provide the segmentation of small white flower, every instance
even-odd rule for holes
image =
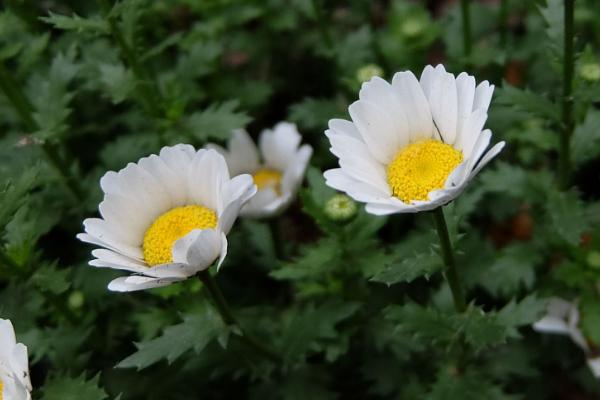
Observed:
[[[411,72],[397,72],[390,83],[377,77],[363,84],[359,94],[359,100],[350,105],[349,110],[352,122],[339,119],[330,120],[326,134],[330,141],[332,153],[338,157],[340,167],[324,173],[328,186],[346,193],[357,201],[367,203],[366,210],[372,214],[381,215],[431,210],[451,201],[463,191],[469,182],[504,146],[504,141],[497,144],[485,153],[491,138],[491,130],[483,130],[494,87],[486,81],[476,86],[475,78],[463,72],[458,77],[446,72],[442,64],[434,68],[429,65],[425,68],[419,81]]]
[[[224,158],[215,151],[203,149],[196,151],[191,145],[177,145],[172,147],[164,147],[159,154],[143,158],[136,163],[131,163],[118,172],[109,171],[99,181],[105,197],[98,207],[103,218],[91,218],[84,221],[85,232],[77,236],[80,240],[103,247],[92,251],[92,255],[97,258],[89,262],[91,266],[112,268],[135,272],[132,276],[118,278],[109,283],[109,289],[116,291],[130,291],[165,286],[175,282],[184,280],[207,268],[218,258],[219,267],[228,252],[226,236],[246,201],[257,192],[250,175],[242,175],[231,178]]]
[[[541,319],[533,324],[533,329],[538,332],[556,334],[569,336],[586,354],[587,364],[596,378],[600,378],[600,357],[593,356],[589,345],[578,325],[580,318],[578,309],[576,304],[567,301],[560,298],[551,298],[547,306],[547,314]]]
[[[32,389],[29,373],[27,347],[21,343],[17,343],[12,323],[8,320],[0,319],[0,400],[31,400],[30,393]]]
[[[291,204],[302,181],[310,158],[312,154],[312,147],[307,144],[300,146],[301,137],[294,123],[280,122],[271,130],[264,130],[259,137],[259,151],[247,132],[243,130],[235,130],[228,143],[227,149],[212,144],[208,146],[220,152],[225,158],[232,174],[251,173],[259,192],[242,208],[241,215],[258,218],[271,216],[281,213]]]

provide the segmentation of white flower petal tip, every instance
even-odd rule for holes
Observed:
[[[351,120],[330,119],[326,133],[331,145],[330,151],[339,159],[339,168],[324,173],[327,185],[346,194],[355,200],[366,204],[366,211],[376,215],[420,212],[434,209],[450,202],[462,193],[477,173],[503,149],[505,143],[501,142],[488,149],[492,138],[491,130],[484,128],[494,87],[485,81],[477,85],[475,78],[463,72],[456,76],[446,71],[443,65],[425,67],[419,80],[409,71],[394,73],[391,84],[378,76],[362,84],[358,99],[348,107]],[[428,174],[421,173],[423,165],[428,165]]]
[[[136,274],[116,279],[109,284],[109,290],[123,292],[147,289],[168,285],[185,279],[208,267],[217,260],[220,266],[226,254],[226,235],[232,227],[242,208],[255,193],[257,189],[251,175],[241,175],[231,178],[225,158],[217,149],[201,149],[196,151],[191,145],[179,145],[162,148],[159,154],[142,158],[136,163],[130,163],[118,172],[109,171],[102,177],[100,184],[105,196],[99,207],[101,218],[89,218],[84,221],[85,232],[77,235],[80,240],[98,246],[91,254],[95,257],[89,264],[95,267],[119,269]],[[238,147],[249,144],[243,133],[238,133],[235,138]],[[253,155],[249,153],[247,158],[251,160]]]
[[[30,400],[32,387],[29,372],[28,354],[27,347],[21,343],[17,343],[13,326],[10,320],[4,319],[0,319],[0,381],[3,385],[0,385],[0,398],[19,400]]]
[[[313,150],[311,146],[306,144],[301,145],[301,136],[295,124],[287,122],[280,122],[272,128],[262,131],[259,137],[257,146],[245,130],[235,130],[228,142],[227,149],[221,149],[229,168],[233,174],[248,174],[255,184],[255,193],[243,207],[240,212],[242,216],[254,218],[267,218],[276,216],[285,211],[294,200],[299,187],[302,183]]]

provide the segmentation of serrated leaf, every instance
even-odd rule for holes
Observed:
[[[43,395],[42,400],[78,400],[82,399],[91,400],[104,400],[108,397],[104,390],[99,387],[99,374],[89,380],[86,380],[84,374],[76,378],[64,377],[55,378],[48,383],[43,387]]]
[[[564,0],[546,0],[546,7],[540,7],[540,12],[547,24],[546,33],[549,39],[548,43],[552,52],[558,60],[562,60],[564,37]]]
[[[427,400],[451,400],[455,399],[468,400],[478,400],[482,399],[491,400],[516,400],[518,397],[504,393],[500,387],[489,381],[482,372],[475,369],[469,369],[463,374],[455,373],[450,367],[442,370],[438,374],[430,392],[424,398]]]
[[[228,139],[234,129],[242,128],[252,120],[246,113],[240,111],[236,111],[238,104],[235,100],[219,104],[213,104],[203,111],[194,113],[189,117],[185,124],[187,128],[193,136],[200,140],[204,141],[209,139],[224,140]]]
[[[576,127],[572,138],[571,147],[573,161],[579,165],[591,160],[600,155],[600,129],[598,128],[600,125],[600,111],[590,108],[583,123]]]
[[[159,361],[164,359],[171,363],[188,351],[193,349],[196,353],[200,353],[210,342],[218,337],[226,328],[218,314],[210,307],[206,305],[197,314],[184,316],[181,324],[176,325],[166,328],[162,335],[154,339],[136,344],[138,351],[121,361],[116,367],[119,368],[136,368],[140,370],[154,364]]]
[[[502,250],[491,266],[487,267],[479,283],[495,296],[509,296],[516,295],[521,288],[530,289],[535,281],[535,265],[541,261],[541,255],[532,249],[530,245],[520,244],[515,244],[507,247]]]
[[[108,22],[103,18],[96,16],[83,18],[76,14],[75,13],[70,16],[56,14],[50,11],[48,17],[40,17],[41,20],[53,26],[54,28],[64,30],[72,30],[81,33],[85,33],[97,35],[104,35],[110,33],[110,28]]]
[[[56,263],[43,265],[35,271],[31,278],[31,282],[43,291],[47,291],[54,294],[60,294],[65,292],[71,286],[70,275],[70,269],[58,269]]]
[[[514,299],[501,309],[498,313],[498,320],[506,329],[507,336],[515,338],[519,338],[520,336],[517,330],[518,327],[530,325],[540,319],[543,314],[546,310],[547,301],[544,299],[539,299],[534,295],[529,295],[517,303]]]
[[[305,246],[302,250],[300,255],[292,262],[283,264],[280,268],[273,271],[270,274],[273,278],[281,280],[293,280],[304,279],[308,277],[321,275],[327,270],[331,269],[331,264],[339,260],[341,253],[341,249],[337,240],[327,238],[321,240],[315,244]]]
[[[315,342],[325,339],[335,339],[338,335],[335,328],[337,324],[353,315],[359,308],[361,304],[354,302],[348,302],[333,301],[319,306],[310,305],[303,310],[296,314],[290,324],[286,328],[282,340],[283,356],[287,361],[292,362],[297,360],[317,345]]]
[[[547,197],[546,211],[549,217],[553,231],[557,233],[564,241],[571,245],[577,245],[581,239],[581,234],[587,230],[589,226],[583,203],[576,192],[571,191],[567,192],[551,191]]]
[[[508,107],[512,107],[520,111],[522,111],[553,121],[558,121],[560,114],[558,107],[555,103],[553,103],[543,96],[532,92],[528,90],[514,87],[505,82],[501,88],[497,89],[496,103],[504,105]]]
[[[340,105],[337,101],[328,99],[319,99],[307,98],[302,101],[291,106],[289,118],[299,126],[305,129],[318,130],[322,132],[326,129],[328,121],[333,118],[342,118],[346,113],[344,107]]]
[[[101,64],[99,67],[100,75],[99,79],[104,85],[109,96],[114,104],[118,104],[128,98],[135,89],[136,83],[135,77],[131,70],[127,69],[121,64]]]
[[[431,252],[429,253],[419,253],[386,266],[375,274],[370,280],[376,282],[384,283],[390,285],[401,282],[405,282],[409,283],[418,278],[423,277],[427,279],[433,274],[443,268],[443,264],[440,259],[440,256]]]

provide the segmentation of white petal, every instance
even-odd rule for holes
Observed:
[[[469,179],[473,177],[490,161],[501,152],[505,145],[505,141],[502,141],[493,146],[483,157],[478,163],[476,167],[472,172]]]
[[[394,130],[394,126],[390,117],[371,103],[363,100],[359,100],[350,105],[349,110],[352,119],[359,131],[369,150],[378,161],[387,164],[391,161],[399,148],[399,144],[401,140],[400,135]]]
[[[281,171],[285,170],[291,158],[296,152],[301,141],[301,136],[298,131],[296,125],[288,122],[280,122],[271,130],[265,130],[260,134],[259,141],[259,145],[261,153],[266,165],[271,168]]]
[[[475,93],[473,106],[473,110],[481,108],[486,111],[489,107],[493,93],[494,89],[494,85],[490,85],[488,81],[482,81],[477,87]]]
[[[170,147],[163,147],[158,155],[172,171],[178,176],[186,176],[190,164],[196,153],[195,149],[191,145],[180,144]]]
[[[234,130],[233,134],[228,143],[228,155],[226,159],[229,169],[231,175],[236,175],[246,173],[254,173],[259,167],[259,152],[254,142],[244,129]]]
[[[431,83],[430,93],[428,98],[431,109],[431,113],[435,124],[444,142],[451,144],[455,142],[458,116],[458,103],[456,81],[453,75],[448,73],[444,73],[436,75]]]
[[[181,281],[184,279],[176,278],[156,278],[134,275],[132,276],[116,278],[108,284],[108,289],[112,291],[122,292],[126,292],[142,290],[167,286],[175,282]]]
[[[410,141],[414,142],[423,139],[431,138],[433,133],[433,122],[429,104],[421,86],[412,72],[397,72],[392,79],[392,84],[396,95],[400,102],[402,111],[409,128]]]
[[[92,255],[98,259],[89,261],[90,266],[101,267],[106,267],[130,271],[138,273],[144,273],[148,268],[147,264],[107,249],[96,249],[92,251]]]
[[[10,358],[12,349],[16,344],[16,339],[13,326],[10,320],[4,319],[0,319],[0,360],[7,360]]]
[[[141,249],[139,246],[131,243],[137,243],[138,238],[132,236],[130,232],[128,237],[128,235],[124,228],[117,225],[110,225],[104,220],[96,218],[89,218],[83,221],[85,231],[88,235],[96,239],[94,242],[90,241],[88,236],[82,235],[76,236],[82,240],[90,243],[101,242],[107,245],[102,247],[109,247],[117,251],[130,257],[139,259],[143,258]]]
[[[11,360],[10,364],[13,372],[23,386],[29,390],[33,389],[32,388],[29,373],[28,358],[28,354],[27,347],[21,343],[17,343],[12,349],[11,356]]]
[[[143,158],[138,162],[140,166],[151,174],[160,184],[163,189],[167,193],[171,200],[169,208],[173,208],[185,205],[187,203],[188,195],[185,183],[185,175],[178,175],[170,168],[167,165],[163,159],[156,155],[151,155],[148,157]]]
[[[587,360],[587,364],[595,378],[600,378],[600,357],[596,357],[594,358],[588,358]]]
[[[458,150],[462,150],[465,159],[470,157],[474,145],[484,126],[488,116],[483,108],[480,108],[471,113],[466,121],[460,136],[455,146]]]
[[[122,228],[128,232],[127,237],[132,238],[127,242],[133,245],[141,245],[143,238],[145,232],[152,223],[152,216],[147,213],[144,207],[138,203],[120,195],[110,194],[106,194],[103,201],[99,205],[100,214],[109,226],[117,226]]]
[[[129,197],[135,197],[140,202],[145,205],[146,209],[154,218],[166,211],[170,208],[171,200],[168,194],[162,186],[159,181],[138,165],[130,162],[126,167],[118,172],[120,178],[123,185],[126,186],[127,193],[123,189],[123,193]]]
[[[274,216],[279,211],[279,207],[283,205],[282,196],[280,196],[271,188],[266,188],[258,191],[242,208],[240,212],[240,216],[255,218],[261,218]],[[285,198],[291,201],[291,197],[289,195]]]
[[[193,203],[202,205],[216,211],[221,203],[221,193],[223,186],[229,179],[229,173],[227,165],[223,156],[214,150],[204,150],[197,153],[192,162],[188,171],[187,180],[187,187]]]
[[[329,121],[328,126],[331,130],[337,133],[342,134],[351,138],[364,142],[360,133],[356,127],[353,122],[341,119],[333,119]]]
[[[232,179],[224,186],[222,195],[221,196],[223,202],[219,205],[218,226],[221,231],[227,234],[233,225],[239,214],[242,207],[250,198],[256,194],[257,188],[251,176],[246,174],[247,175],[240,175]]]
[[[367,183],[356,180],[349,176],[340,168],[325,171],[324,176],[328,186],[340,191],[343,191],[355,200],[361,202],[367,202],[377,200],[381,200],[389,198],[391,195]]]
[[[463,134],[463,131],[467,121],[473,110],[473,105],[475,93],[475,85],[476,83],[474,77],[463,72],[456,78],[457,93],[458,107],[457,136],[453,144],[459,142],[460,138]]]
[[[81,241],[99,246],[127,256],[135,259],[139,261],[143,261],[143,255],[141,247],[134,247],[128,246],[121,244],[113,245],[102,240],[89,234],[85,233],[81,233],[76,235],[77,239],[81,240]]]
[[[205,229],[203,230],[197,229],[192,231],[188,234],[175,242],[172,249],[173,259],[175,262],[189,265],[194,274],[211,266],[220,254],[222,246],[221,237],[221,232],[211,229]]]

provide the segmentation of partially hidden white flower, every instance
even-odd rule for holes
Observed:
[[[32,389],[29,373],[27,347],[21,343],[17,343],[14,331],[13,326],[10,320],[0,319],[0,400],[31,400],[30,393]]]
[[[592,355],[590,347],[579,326],[580,317],[577,305],[560,298],[554,298],[550,299],[547,305],[547,314],[541,319],[533,324],[533,329],[538,332],[556,334],[568,336],[585,352],[588,366],[596,378],[600,378],[600,357]]]
[[[295,124],[286,122],[280,122],[272,129],[262,131],[259,137],[259,149],[245,130],[235,130],[228,143],[227,150],[213,144],[206,146],[220,152],[225,158],[232,174],[251,173],[259,192],[242,208],[241,215],[258,218],[276,215],[284,211],[294,199],[298,189],[301,184],[309,161],[312,154],[312,146],[305,144],[300,147],[301,137]]]
[[[77,236],[80,240],[102,247],[91,252],[96,259],[89,262],[91,266],[113,268],[134,272],[135,275],[115,279],[109,285],[109,289],[115,291],[130,291],[165,286],[175,282],[184,280],[207,268],[218,258],[218,268],[227,254],[227,234],[235,221],[241,208],[256,192],[251,175],[241,175],[231,178],[224,158],[216,151],[203,149],[196,151],[191,145],[179,145],[161,148],[160,154],[142,158],[136,163],[130,163],[118,172],[109,171],[99,181],[105,197],[98,207],[102,218],[91,218],[84,221],[85,232]]]
[[[476,86],[475,78],[463,72],[456,77],[446,71],[442,65],[425,67],[419,81],[410,71],[395,73],[391,83],[376,77],[364,83],[359,93],[359,100],[350,105],[349,111],[352,121],[334,119],[329,121],[329,129],[325,132],[331,143],[331,152],[339,158],[339,168],[326,171],[324,175],[329,186],[344,192],[357,201],[366,203],[366,211],[378,215],[419,212],[434,209],[449,202],[458,196],[477,173],[502,150],[505,142],[500,142],[486,152],[492,135],[489,129],[483,130],[494,87],[485,81]]]

